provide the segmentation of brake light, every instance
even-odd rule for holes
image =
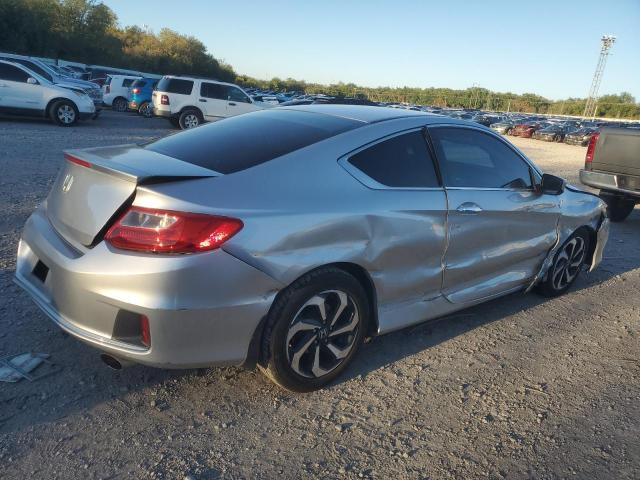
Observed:
[[[170,103],[168,95],[161,95],[161,104],[164,105],[170,105]]]
[[[64,154],[65,159],[71,163],[84,167],[89,168],[91,168],[92,164],[87,161],[83,160],[72,155],[68,154]]]
[[[141,90],[138,88],[133,88],[132,91],[133,94],[137,94],[141,93]]]
[[[590,139],[587,150],[585,158],[585,169],[591,169],[596,146],[600,134],[599,132],[593,134]]]
[[[218,248],[243,228],[243,224],[241,220],[233,218],[201,214],[142,208],[138,207],[131,207],[107,232],[105,239],[108,243],[117,248],[142,252],[163,253],[192,253],[213,250]]]
[[[107,85],[105,89],[105,93],[108,94],[110,93],[110,85]]]
[[[151,347],[151,339],[149,321],[148,317],[144,315],[140,315],[140,323],[141,341],[144,346]]]

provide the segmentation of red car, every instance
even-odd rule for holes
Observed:
[[[545,127],[545,123],[535,122],[524,122],[526,123],[516,124],[512,131],[511,130],[511,135],[516,136],[527,138],[531,138],[533,136],[534,132],[540,129]]]

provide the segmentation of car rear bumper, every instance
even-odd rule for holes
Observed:
[[[608,173],[581,169],[580,172],[580,181],[584,184],[599,189],[618,192],[635,196],[640,196],[640,177]]]
[[[83,252],[77,251],[63,240],[48,221],[44,207],[40,207],[27,221],[18,249],[15,282],[31,295],[36,304],[62,329],[84,342],[114,356],[134,362],[162,368],[191,368],[215,365],[239,365],[245,362],[254,333],[262,318],[266,315],[277,292],[282,286],[270,277],[220,249],[203,254],[175,256],[145,255],[114,251],[103,242]],[[131,335],[123,336],[122,319],[138,318],[143,315],[149,319],[151,347],[145,346]],[[39,261],[48,268],[45,277],[35,268]]]
[[[174,116],[169,110],[161,110],[154,107],[153,110],[154,116],[162,117],[166,118],[170,118]]]

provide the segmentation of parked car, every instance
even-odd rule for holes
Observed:
[[[490,125],[504,120],[504,117],[495,115],[480,113],[474,116],[471,120],[479,124],[489,127]]]
[[[546,124],[537,121],[535,122],[526,122],[515,125],[511,130],[511,135],[526,138],[530,138],[533,136],[534,132],[546,126]]]
[[[0,60],[0,112],[4,114],[44,117],[49,118],[58,125],[69,126],[76,124],[78,120],[94,117],[95,113],[95,106],[92,100],[83,89],[72,87],[63,87],[52,82],[18,63]]]
[[[575,127],[568,125],[557,124],[553,124],[543,128],[535,131],[532,136],[534,139],[546,141],[563,142],[565,137],[567,133],[575,131]]]
[[[92,83],[87,81],[61,75],[54,70],[48,65],[34,58],[18,55],[0,53],[0,60],[5,60],[23,65],[31,71],[36,73],[41,77],[52,83],[59,85],[66,88],[81,89],[93,100],[95,108],[95,116],[99,113],[102,107],[102,93],[99,87]]]
[[[61,329],[104,352],[102,359],[116,369],[130,361],[158,367],[187,368],[222,364],[257,365],[277,384],[294,391],[314,391],[336,378],[352,360],[364,338],[397,330],[512,292],[536,287],[547,296],[566,293],[585,265],[594,268],[600,261],[608,231],[604,203],[596,196],[566,185],[562,179],[542,172],[524,155],[490,129],[436,115],[389,108],[335,105],[312,105],[264,110],[229,118],[139,146],[116,146],[70,151],[48,198],[26,222],[17,256],[16,281]],[[427,147],[426,130],[435,149]]]
[[[599,130],[595,127],[584,127],[569,133],[565,137],[564,142],[567,144],[574,145],[587,146],[593,134],[597,133]]]
[[[152,94],[155,87],[157,86],[158,80],[151,78],[141,78],[133,82],[129,91],[129,101],[128,106],[129,110],[136,111],[142,115],[149,118],[153,116]]]
[[[127,111],[129,107],[129,90],[134,81],[141,79],[141,77],[122,75],[108,75],[102,87],[104,100],[103,101],[105,106],[110,106],[114,111],[123,112]]]
[[[166,118],[176,127],[187,129],[196,127],[207,121],[213,121],[274,106],[270,104],[254,100],[237,85],[204,78],[177,76],[164,76],[159,82],[156,90],[152,95],[154,115]]]
[[[490,124],[490,128],[494,131],[501,134],[506,135],[510,134],[515,124],[514,120],[505,119],[495,123]]]
[[[606,202],[611,221],[616,222],[624,221],[632,212],[636,203],[640,203],[640,129],[609,127],[603,127],[600,131],[592,134],[590,139],[585,158],[585,168],[579,171],[581,183],[600,190],[600,197]]]

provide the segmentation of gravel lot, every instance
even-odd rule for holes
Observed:
[[[625,223],[614,225],[603,265],[591,274],[582,276],[569,294],[551,301],[533,294],[515,294],[440,320],[375,339],[364,347],[344,378],[324,391],[303,395],[287,394],[255,372],[232,368],[191,371],[165,371],[137,366],[116,373],[103,366],[96,351],[61,333],[12,282],[19,231],[28,215],[45,196],[62,161],[62,149],[138,142],[168,133],[168,122],[106,111],[97,121],[66,129],[45,122],[0,120],[0,357],[29,351],[48,353],[61,370],[39,381],[0,385],[0,477],[7,479],[40,478],[274,478],[582,478],[640,478],[640,235],[640,216],[637,211]],[[543,168],[576,182],[585,148],[508,137]]]

